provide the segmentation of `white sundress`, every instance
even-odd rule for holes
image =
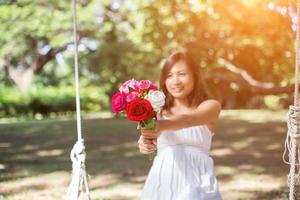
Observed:
[[[206,125],[202,125],[200,126],[195,126],[171,132],[165,132],[158,137],[157,142],[157,154],[154,160],[143,189],[141,197],[141,200],[223,200],[218,189],[218,184],[213,172],[214,168],[213,160],[209,155],[212,137],[212,134]]]

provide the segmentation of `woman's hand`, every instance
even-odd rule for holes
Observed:
[[[156,145],[154,144],[152,140],[144,138],[145,137],[141,136],[140,137],[138,141],[140,153],[145,154],[149,154],[153,153],[156,149]]]
[[[146,129],[142,128],[141,131],[141,135],[146,139],[152,140],[153,139],[157,139],[160,134],[161,133],[155,130]]]
[[[158,120],[156,122],[156,129],[154,130],[141,128],[141,134],[144,138],[152,140],[153,139],[157,139],[161,133],[162,131],[161,122],[162,121]]]

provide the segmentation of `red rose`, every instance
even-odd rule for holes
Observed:
[[[132,101],[127,105],[126,109],[127,117],[129,120],[138,122],[144,120],[152,118],[155,114],[152,107],[150,102],[148,100],[144,99],[137,99]]]

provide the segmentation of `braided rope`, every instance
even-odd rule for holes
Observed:
[[[300,40],[300,0],[297,0],[297,20],[296,37],[296,48],[295,46],[296,51],[295,68],[295,74],[294,79],[295,77],[294,97],[294,106],[298,106],[299,98],[298,92],[299,82],[299,62]]]
[[[67,199],[70,200],[79,200],[81,193],[85,191],[87,195],[88,200],[91,200],[88,184],[88,180],[85,165],[86,155],[85,150],[84,141],[82,137],[81,125],[80,102],[79,78],[78,67],[78,55],[77,32],[77,17],[76,8],[77,2],[76,0],[72,0],[73,16],[73,28],[74,50],[74,61],[76,88],[76,105],[77,127],[77,137],[78,135],[77,141],[74,146],[70,154],[70,157],[72,161],[72,179],[70,184],[68,188]]]
[[[296,53],[295,64],[295,74],[294,83],[295,81],[294,90],[294,106],[290,106],[289,108],[287,124],[288,128],[288,131],[285,143],[284,157],[287,149],[288,149],[289,153],[289,163],[284,158],[284,162],[290,164],[290,169],[288,177],[289,193],[289,200],[295,200],[295,187],[297,179],[295,173],[296,175],[296,166],[299,165],[299,157],[296,156],[297,152],[297,139],[300,144],[299,128],[299,124],[300,108],[298,105],[299,99],[298,91],[299,87],[299,75],[300,41],[300,0],[297,0],[297,10],[296,41],[296,45],[295,49]],[[299,178],[299,174],[297,175]],[[298,151],[299,153],[299,148]]]
[[[297,133],[297,127],[299,127],[300,111],[300,107],[290,106],[287,115],[287,125],[288,129],[285,142],[285,147],[283,155],[283,159],[284,163],[291,165],[291,161],[286,159],[286,156],[287,152],[291,152],[291,146],[292,138],[295,138],[296,140],[300,139],[300,135],[298,134]],[[296,164],[296,165],[300,165],[300,164]]]
[[[89,200],[91,199],[89,191],[88,184],[87,176],[85,168],[85,160],[86,158],[85,147],[83,143],[83,140],[76,142],[71,152],[70,157],[72,161],[72,180],[68,188],[68,192],[67,196],[68,196],[67,200],[77,200],[82,192],[85,191],[87,194]]]
[[[300,134],[298,134],[299,130],[300,108],[299,106],[290,106],[289,108],[287,122],[288,132],[286,137],[284,154],[283,155],[283,161],[288,164],[290,165],[290,171],[288,176],[289,196],[289,200],[294,200],[295,196],[295,187],[297,184],[299,175],[295,174],[296,170],[296,166],[300,166],[299,157],[296,156],[297,146],[297,141],[299,144],[300,140]],[[288,149],[289,155],[289,161],[285,160],[285,156]]]

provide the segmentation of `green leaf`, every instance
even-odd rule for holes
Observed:
[[[152,130],[155,130],[156,128],[156,122],[154,121],[157,121],[153,118],[150,119],[141,121],[141,127],[144,128]]]

